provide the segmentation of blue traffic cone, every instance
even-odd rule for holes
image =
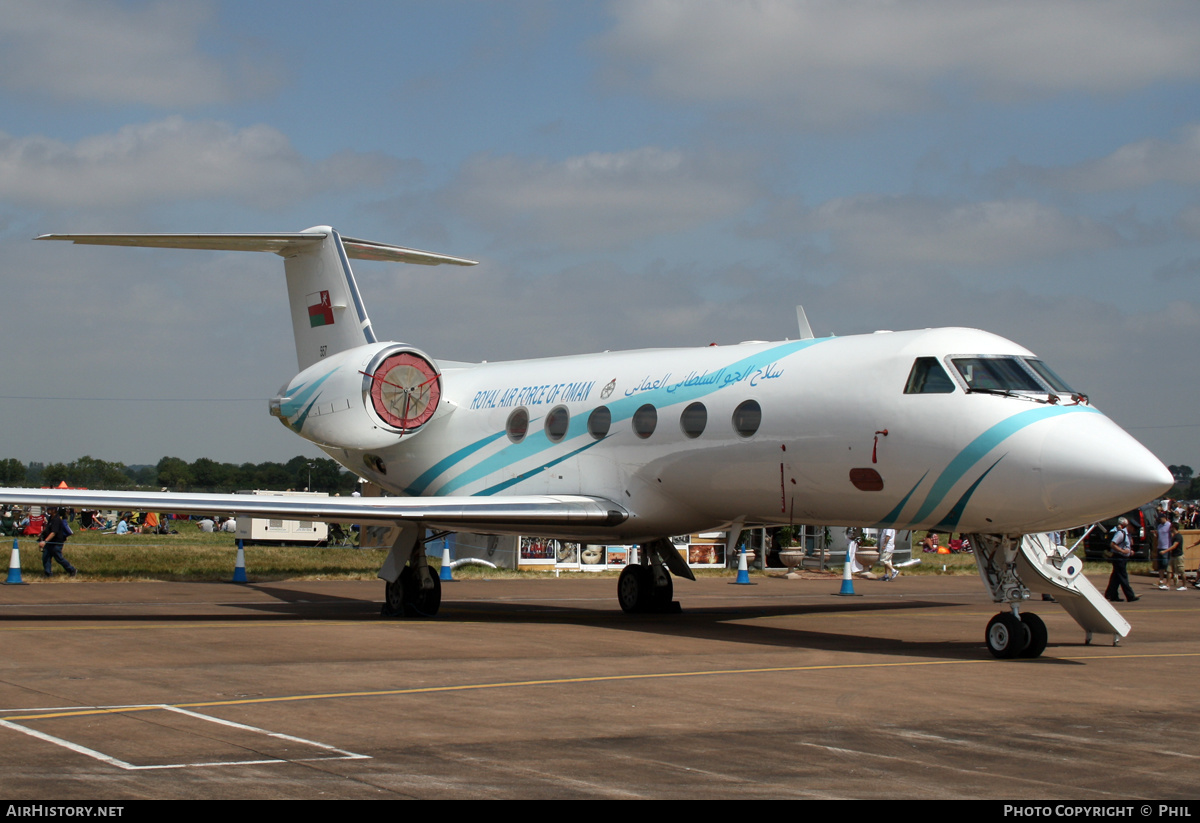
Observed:
[[[450,551],[448,547],[448,542],[443,540],[443,549],[441,565],[439,577],[441,581],[448,582],[453,582],[452,570],[451,566]]]
[[[853,587],[852,576],[853,554],[848,550],[844,566],[841,589],[836,596],[858,596],[855,592]]]
[[[740,556],[737,577],[735,583],[745,585],[753,585],[750,580],[748,572],[748,567],[745,547],[743,546],[740,552]]]
[[[246,583],[247,581],[245,566],[244,548],[242,539],[237,539],[237,551],[235,568],[232,582],[237,583]]]
[[[18,539],[14,537],[7,578],[5,582],[8,585],[24,585],[21,574]]]

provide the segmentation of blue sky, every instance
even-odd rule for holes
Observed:
[[[818,335],[959,324],[987,329],[1027,345],[1168,463],[1200,464],[1192,356],[1200,328],[1200,5],[1190,0],[830,1],[442,2],[139,2],[44,0],[6,5],[0,20],[0,345],[4,457],[49,461],[91,456],[137,464],[168,456],[254,462],[317,453],[267,415],[266,399],[296,371],[281,270],[274,256],[93,248],[30,242],[44,232],[288,231],[329,223],[348,235],[480,259],[472,270],[355,265],[377,332],[448,359],[487,359],[795,336],[794,304],[803,303]]]

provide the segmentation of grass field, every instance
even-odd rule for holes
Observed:
[[[232,578],[237,553],[232,535],[202,533],[194,523],[179,520],[172,524],[179,533],[171,536],[102,534],[94,532],[78,532],[66,543],[65,556],[81,571],[78,579],[116,581],[224,581]],[[295,579],[373,580],[384,560],[385,551],[347,548],[321,548],[252,546],[245,548],[247,576],[252,581]],[[925,555],[920,565],[904,570],[905,574],[976,575],[973,555]],[[21,538],[19,543],[22,575],[26,581],[42,581],[41,552],[33,538]],[[554,571],[505,571],[466,566],[455,571],[455,577],[554,576]],[[1087,572],[1104,574],[1109,569],[1106,562],[1087,563]],[[1130,563],[1130,574],[1149,574],[1148,563]],[[736,574],[731,570],[700,570],[697,576],[723,576]],[[55,564],[53,582],[70,580]],[[618,571],[599,573],[616,577]],[[438,566],[437,558],[431,558],[431,565]]]

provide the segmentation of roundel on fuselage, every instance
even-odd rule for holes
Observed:
[[[421,426],[434,414],[440,399],[440,376],[432,364],[424,358],[411,352],[401,352],[388,357],[371,373],[372,383],[370,393],[374,410],[385,423],[400,429],[409,430]]]

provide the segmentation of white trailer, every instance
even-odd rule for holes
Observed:
[[[324,522],[305,520],[292,520],[238,517],[235,537],[249,544],[287,544],[314,545],[328,539],[328,524]],[[239,491],[239,494],[245,494],[295,498],[329,497],[328,493],[310,492],[255,490]]]

